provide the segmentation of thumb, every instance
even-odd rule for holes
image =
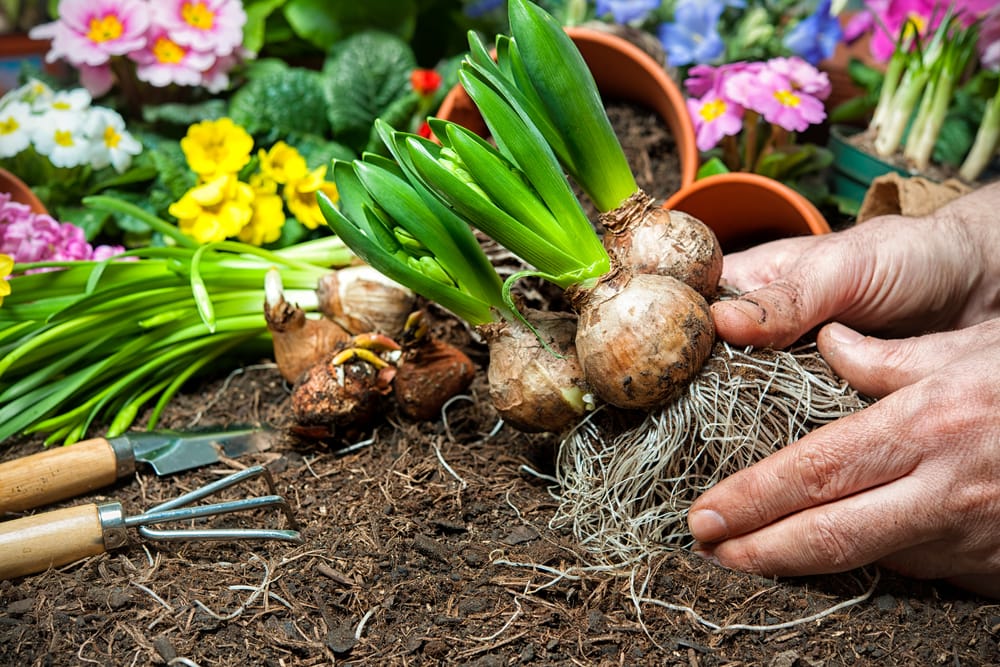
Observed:
[[[919,381],[953,362],[981,351],[984,346],[984,336],[996,340],[1000,327],[989,322],[955,331],[944,332],[903,339],[882,339],[865,336],[839,323],[831,323],[822,328],[817,337],[817,347],[834,372],[863,394],[878,398]]]
[[[745,293],[734,299],[717,301],[711,305],[711,312],[718,335],[729,343],[739,346],[746,345],[781,348],[790,345],[818,324],[833,315],[833,307],[840,301],[838,295],[826,293],[807,280],[792,281],[779,278],[758,289]]]

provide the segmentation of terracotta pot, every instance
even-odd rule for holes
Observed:
[[[581,27],[567,27],[566,32],[573,40],[587,64],[604,99],[630,102],[656,111],[669,129],[676,143],[681,172],[680,181],[682,187],[694,182],[700,159],[696,145],[694,130],[682,93],[660,64],[644,51],[625,39],[609,33]],[[461,86],[457,85],[449,91],[437,113],[437,117],[457,123],[483,136],[488,135],[488,130],[477,108]]]
[[[791,236],[829,233],[831,229],[826,219],[810,201],[789,187],[773,179],[753,173],[733,172],[705,177],[681,189],[664,203],[664,208],[684,211],[702,220],[714,231],[724,252],[730,252],[768,241]]]
[[[4,169],[0,168],[0,193],[10,193],[12,201],[27,205],[31,208],[32,212],[39,214],[46,214],[47,210],[45,206],[26,183],[12,173]]]

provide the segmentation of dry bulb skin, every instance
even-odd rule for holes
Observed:
[[[618,407],[632,409],[648,409],[660,406],[680,394],[710,355],[714,339],[714,328],[706,300],[692,288],[673,277],[650,274],[634,274],[620,268],[607,273],[592,290],[571,289],[569,295],[579,315],[576,339],[576,348],[586,380],[599,398]]]
[[[577,317],[570,313],[546,312],[526,309],[522,312],[537,330],[537,335],[520,322],[492,323],[479,328],[489,347],[488,379],[491,402],[504,421],[525,432],[561,432],[595,407],[592,392],[584,379],[575,344]],[[538,336],[548,345],[549,349],[542,345]]]
[[[317,289],[320,310],[324,315],[340,324],[352,333],[378,332],[394,337],[399,335],[414,308],[416,297],[412,291],[387,277],[368,265],[355,265],[329,273],[320,280]]]
[[[716,294],[723,267],[723,254],[714,232],[700,220],[684,212],[656,207],[651,197],[639,191],[618,208],[601,216],[601,221],[606,230],[603,242],[609,253],[619,264],[636,272],[671,276],[689,285],[708,300]]]
[[[312,365],[293,390],[291,402],[297,432],[306,436],[320,438],[335,435],[340,429],[349,430],[366,426],[385,411],[385,398],[390,393],[395,367],[381,360],[373,362],[378,356],[361,354],[354,348],[345,346],[326,361]]]
[[[285,301],[279,287],[272,283],[265,286],[265,319],[272,338],[274,355],[279,371],[288,382],[294,383],[311,367],[328,356],[340,345],[350,339],[350,334],[337,323],[325,318],[309,318],[302,309]]]
[[[476,367],[466,354],[456,347],[440,340],[427,338],[417,341],[415,345],[406,347],[400,360],[394,380],[394,396],[401,412],[413,420],[431,420],[440,416],[441,409],[449,399],[465,391],[474,379]]]

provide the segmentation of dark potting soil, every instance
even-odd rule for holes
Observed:
[[[607,665],[987,665],[1000,663],[1000,605],[942,584],[902,578],[870,568],[835,575],[776,580],[725,571],[681,549],[653,560],[634,583],[621,573],[586,569],[594,560],[565,533],[548,526],[556,504],[544,475],[551,475],[557,440],[550,435],[526,435],[497,424],[481,369],[466,399],[454,401],[443,420],[415,424],[390,411],[376,427],[349,440],[307,441],[290,435],[289,389],[269,359],[218,365],[211,376],[189,386],[166,410],[159,426],[180,429],[253,422],[280,430],[282,437],[266,452],[161,479],[144,469],[122,482],[57,506],[118,500],[134,514],[253,463],[266,464],[300,524],[305,542],[151,542],[130,531],[129,546],[37,575],[0,582],[0,665],[272,665]],[[618,130],[644,148],[644,156],[625,141],[640,181],[664,185],[658,199],[671,193],[668,139],[642,139],[649,128]],[[435,333],[461,346],[482,368],[487,355],[462,325],[433,310]],[[210,525],[282,526],[275,511],[215,519]],[[4,443],[0,458],[5,461],[40,450],[39,438]],[[219,494],[226,499],[267,493],[260,479]],[[646,581],[645,597],[659,601],[635,607],[629,589]],[[770,630],[717,630],[710,626],[767,625]],[[848,606],[834,607],[863,595],[868,597]],[[827,613],[804,624],[795,621]]]

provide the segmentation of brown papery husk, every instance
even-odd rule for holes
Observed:
[[[656,206],[653,199],[640,189],[615,210],[601,215],[600,220],[606,231],[603,237],[603,244],[615,262],[636,272],[671,276],[689,285],[707,299],[711,299],[717,292],[723,266],[723,254],[716,235],[705,223],[689,214]]]
[[[452,345],[438,339],[428,338],[420,341],[412,348],[407,348],[399,362],[394,381],[394,396],[402,414],[414,420],[424,421],[438,418],[445,403],[468,388],[475,377],[475,365],[463,351]]]
[[[709,356],[714,340],[714,327],[706,300],[696,291],[676,278],[653,274],[635,274],[619,267],[605,274],[592,289],[571,288],[566,292],[579,315],[575,344],[585,379],[599,398],[621,408],[646,409],[657,407],[678,395],[695,375]]]
[[[491,402],[504,421],[525,432],[561,432],[593,408],[592,391],[584,380],[575,345],[577,319],[576,314],[523,309],[522,313],[537,330],[538,336],[522,323],[516,321],[491,323],[478,328],[489,346],[488,382]],[[551,349],[546,349],[539,340],[540,336]]]
[[[368,265],[354,265],[328,273],[320,279],[317,288],[320,312],[340,324],[352,333],[382,333],[394,338],[400,334],[410,313],[415,309],[416,296],[412,291],[387,277]]]
[[[395,367],[378,368],[364,360],[357,359],[334,365],[328,360],[310,367],[292,391],[291,404],[297,432],[314,437],[325,437],[335,434],[339,430],[348,430],[365,426],[384,413],[386,397],[391,390]]]
[[[282,297],[275,305],[265,305],[265,319],[272,338],[274,355],[279,371],[288,382],[295,383],[306,370],[325,359],[340,345],[344,343],[350,338],[350,334],[337,323],[325,318],[309,318],[302,309],[286,302]]]

